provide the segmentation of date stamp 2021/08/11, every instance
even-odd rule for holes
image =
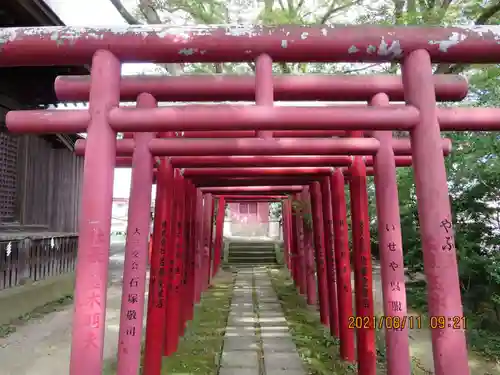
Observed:
[[[467,329],[467,321],[465,316],[452,316],[448,317],[444,316],[439,316],[423,317],[420,315],[411,316],[374,316],[368,317],[364,316],[351,316],[348,320],[348,329],[368,329],[372,328],[401,330],[406,328],[411,329],[420,329],[424,328],[431,329]]]

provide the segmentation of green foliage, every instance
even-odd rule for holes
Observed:
[[[269,207],[269,211],[270,219],[273,220],[278,220],[281,224],[282,220],[282,211],[283,203],[281,202],[270,202]]]
[[[312,230],[312,225],[313,225],[311,209],[310,203],[309,201],[305,201],[299,200],[294,199],[293,201],[292,199],[292,214],[300,216],[302,218],[304,225],[304,229]]]

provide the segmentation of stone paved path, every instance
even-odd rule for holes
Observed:
[[[233,292],[232,304],[227,326],[219,375],[306,375],[303,363],[292,340],[281,306],[271,284],[270,278],[264,269],[255,268],[238,270]]]

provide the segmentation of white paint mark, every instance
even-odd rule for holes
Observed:
[[[179,49],[179,54],[182,55],[188,56],[193,55],[196,51],[196,49],[190,48],[185,48],[180,50]]]
[[[401,48],[399,40],[396,40],[392,41],[391,45],[388,44],[382,36],[382,38],[380,44],[378,48],[378,55],[381,56],[388,56],[392,55],[393,58],[398,58],[402,56],[403,51]]]
[[[256,36],[259,34],[256,29],[255,27],[246,25],[238,25],[234,26],[230,26],[226,28],[226,35],[235,36],[245,36],[249,37]]]
[[[348,52],[349,53],[351,54],[354,53],[358,52],[359,50],[355,45],[351,45],[353,46],[349,47]]]
[[[12,243],[10,242],[9,241],[6,247],[6,255],[7,257],[11,255],[12,249]]]
[[[281,43],[281,47],[283,48],[287,48],[288,44],[287,40],[282,40]]]
[[[3,28],[1,29],[0,30],[0,51],[4,44],[5,44],[8,42],[15,40],[17,34],[15,30]]]
[[[466,39],[468,37],[464,34],[459,33],[455,32],[452,32],[451,36],[446,40],[436,41],[429,41],[430,46],[431,45],[436,45],[436,44],[440,47],[438,47],[441,52],[448,52],[448,49],[453,46],[458,44],[462,41]]]
[[[50,245],[52,249],[55,247],[55,242],[54,238],[51,238],[50,241]]]
[[[476,26],[469,27],[461,26],[456,26],[456,27],[468,32],[473,32],[478,34],[481,36],[485,36],[482,34],[486,34],[490,33],[495,36],[494,37],[495,40],[500,40],[500,26],[486,25],[480,25]]]
[[[307,32],[303,32],[300,37],[302,40],[308,39],[307,38],[309,33]]]

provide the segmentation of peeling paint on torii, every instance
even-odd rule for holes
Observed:
[[[274,27],[233,25],[229,26],[214,25],[208,26],[168,27],[157,25],[133,25],[121,27],[100,28],[88,27],[33,27],[0,29],[0,66],[29,65],[49,65],[61,63],[57,56],[65,55],[65,64],[82,64],[89,63],[94,52],[100,49],[108,49],[123,61],[144,62],[211,62],[218,61],[233,62],[254,60],[259,54],[266,53],[275,61],[318,62],[377,62],[399,60],[410,52],[419,49],[426,49],[434,62],[477,63],[493,63],[500,60],[500,26],[443,27],[365,27],[340,25],[328,26],[278,26]],[[142,50],[139,57],[137,53],[138,48]],[[224,48],[217,48],[222,44]]]

